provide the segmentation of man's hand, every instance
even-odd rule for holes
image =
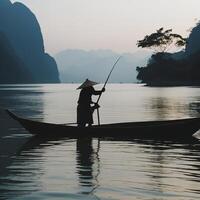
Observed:
[[[95,109],[96,109],[100,108],[99,104],[95,103],[93,107]]]
[[[105,88],[104,87],[101,91],[101,92],[105,92]]]
[[[95,105],[91,107],[92,113],[96,110],[94,109],[97,109],[101,107],[96,103],[93,104]]]

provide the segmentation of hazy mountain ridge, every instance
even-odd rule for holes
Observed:
[[[20,82],[27,83],[46,83],[59,82],[59,76],[56,63],[54,59],[45,52],[43,39],[41,31],[40,26],[35,16],[26,6],[21,3],[17,2],[13,4],[8,0],[0,0],[0,32],[4,33],[12,48],[16,55],[20,61],[21,65],[24,69],[24,71],[29,71],[32,77],[31,79],[27,79],[25,76],[24,79],[20,79]],[[0,65],[0,67],[6,70],[5,66]]]
[[[64,82],[81,82],[87,78],[95,80],[100,82],[104,82],[112,66],[117,59],[121,55],[110,50],[94,50],[88,51],[77,49],[67,49],[55,55],[55,58],[57,62],[60,73],[61,81]],[[138,52],[134,54],[127,53],[122,54],[122,57],[110,78],[110,82],[120,82],[131,83],[136,82],[136,77],[137,73],[135,69],[136,69],[137,65],[141,65],[146,63],[150,54],[149,52]]]

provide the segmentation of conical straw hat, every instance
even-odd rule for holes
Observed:
[[[97,82],[91,81],[88,79],[87,78],[83,84],[82,82],[82,86],[81,84],[77,89],[81,89],[93,86],[94,85],[99,84]]]

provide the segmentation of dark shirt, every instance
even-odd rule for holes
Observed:
[[[86,87],[88,88],[83,88],[80,93],[78,103],[79,105],[90,106],[90,105],[92,102],[92,95],[100,95],[101,93],[101,91],[95,91],[93,87]]]

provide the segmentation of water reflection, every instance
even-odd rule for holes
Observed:
[[[144,171],[150,179],[149,185],[153,191],[175,199],[178,198],[182,199],[191,198],[198,199],[200,193],[200,189],[198,188],[200,184],[200,177],[199,173],[200,167],[200,146],[199,142],[191,144],[170,142],[164,143],[153,141],[148,141],[147,143],[144,141],[139,141],[142,152],[144,145],[149,144],[145,147],[148,154],[146,158],[147,165]],[[195,165],[192,163],[196,163]]]
[[[84,139],[78,139],[76,144],[77,150],[77,168],[79,176],[81,186],[93,187],[94,183],[92,183],[93,177],[93,170],[94,158],[94,154],[92,144],[92,138],[88,138]]]
[[[40,138],[34,137],[25,144],[14,160],[13,163],[8,169],[9,172],[7,177],[1,177],[1,187],[0,185],[1,197],[10,198],[16,196],[23,198],[23,196],[29,197],[37,197],[42,191],[51,196],[51,189],[62,191],[64,195],[71,191],[75,194],[82,194],[84,198],[88,195],[93,199],[109,198],[110,194],[118,199],[132,199],[133,195],[144,200],[146,195],[153,199],[172,199],[197,198],[200,193],[200,177],[199,173],[200,167],[200,147],[199,143],[191,144],[169,142],[164,142],[152,140],[136,140],[118,141],[114,139],[101,140],[101,144],[96,140],[89,138],[74,140],[67,138]],[[78,175],[78,179],[74,178]],[[123,193],[119,192],[123,189]],[[101,152],[101,157],[98,156]]]
[[[191,114],[187,111],[189,111],[188,106],[185,102],[181,102],[180,100],[172,99],[165,97],[159,97],[155,98],[151,98],[149,105],[151,108],[152,112],[154,112],[155,118],[157,120],[171,119],[175,119],[184,118],[184,116],[188,116]]]
[[[199,102],[200,102],[200,99],[196,92],[198,92],[199,88],[177,87],[173,87],[175,88],[153,88],[152,91],[152,95],[149,95],[146,99],[145,108],[150,111],[151,115],[157,120],[166,119],[173,119],[191,117],[198,117],[199,113],[197,112],[198,108],[193,105]]]
[[[48,174],[48,170],[44,170],[44,165],[50,166],[50,163],[55,161],[51,159],[55,159],[53,155],[58,155],[63,153],[64,156],[69,156],[69,152],[68,145],[73,145],[76,149],[76,157],[71,155],[68,159],[71,161],[76,158],[76,172],[78,176],[78,184],[81,188],[76,192],[85,195],[93,195],[95,191],[99,186],[98,181],[98,176],[100,173],[100,160],[98,155],[100,148],[100,144],[98,141],[96,152],[93,148],[93,138],[88,138],[78,139],[76,140],[64,137],[59,137],[43,138],[35,136],[31,138],[25,143],[17,153],[16,157],[13,158],[13,162],[11,166],[7,168],[9,173],[3,175],[0,179],[0,197],[8,198],[19,197],[25,197],[25,198],[33,193],[38,194],[44,186],[50,184],[46,180],[42,181],[46,175],[47,172],[48,176],[52,175]],[[64,168],[69,168],[64,160],[60,163],[62,172]],[[60,175],[64,178],[64,184],[68,185],[68,181],[66,178],[66,173]],[[56,168],[52,168],[56,178],[58,173]],[[62,183],[62,187],[61,190],[66,187]],[[56,182],[60,185],[58,180],[53,180]],[[65,148],[59,149],[61,145]],[[57,187],[54,184],[53,188]],[[55,150],[55,152],[49,152]],[[70,172],[74,172],[71,169]]]
[[[13,161],[11,165],[7,167],[7,173],[5,173],[1,174],[0,183],[0,198],[5,199],[11,199],[31,194],[31,193],[39,191],[41,187],[40,181],[37,180],[42,176],[43,172],[41,168],[41,164],[42,160],[41,159],[42,155],[38,155],[37,153],[33,151],[32,151],[30,155],[29,152],[24,151],[17,155],[19,156],[14,156],[12,157]],[[38,160],[35,163],[34,160]]]
[[[95,139],[90,138],[77,140],[68,138],[40,138],[34,137],[24,145],[16,155],[11,157],[12,161],[6,168],[6,173],[0,173],[0,198],[5,199],[18,199],[22,200],[31,199],[98,199],[153,199],[158,200],[163,199],[178,200],[193,199],[199,199],[200,193],[200,177],[199,173],[200,167],[200,147],[199,143],[193,144],[188,144],[175,141],[129,140],[117,140],[109,138],[101,141],[101,144]],[[200,99],[199,95],[200,93],[200,88],[145,88],[138,86],[124,85],[109,85],[106,93],[102,98],[101,117],[103,123],[129,121],[140,121],[158,119],[168,119],[199,116],[198,110]],[[14,87],[10,86],[6,88],[0,86],[0,106],[15,109],[20,115],[32,118],[41,118],[45,121],[56,122],[72,122],[75,117],[74,109],[77,98],[75,90],[76,86],[62,85],[58,85],[49,86],[33,86],[29,87],[21,86]]]
[[[7,109],[16,110],[18,114],[29,117],[34,118],[41,119],[43,115],[42,116],[43,110],[43,97],[44,93],[42,85],[0,85],[0,108],[3,109]]]
[[[83,190],[85,191],[82,191],[82,194],[93,194],[95,191],[99,186],[98,177],[100,173],[100,160],[99,156],[100,144],[100,140],[98,140],[96,153],[93,148],[93,139],[91,138],[85,138],[83,139],[77,139],[76,147],[77,147],[76,151],[77,157],[77,172],[79,176],[79,183],[83,188],[87,187],[88,188]]]
[[[193,98],[193,100],[189,103],[189,107],[188,110],[190,111],[190,115],[193,116],[200,116],[200,97],[197,97]]]

